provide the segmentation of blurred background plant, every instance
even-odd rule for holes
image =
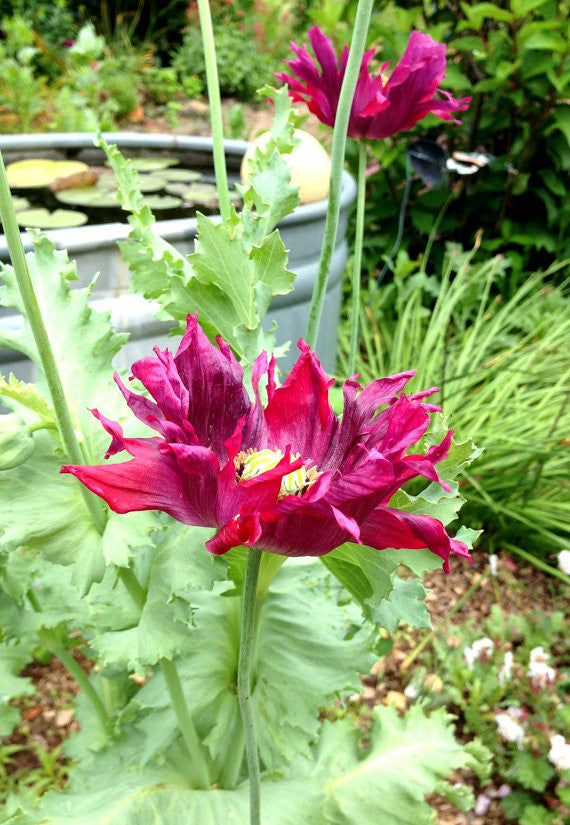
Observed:
[[[469,486],[465,511],[468,523],[485,529],[483,541],[491,549],[507,545],[531,548],[539,555],[566,547],[570,542],[570,446],[567,437],[570,426],[570,361],[567,344],[570,333],[570,280],[553,283],[568,267],[568,261],[552,266],[548,271],[525,275],[517,286],[508,286],[513,271],[510,259],[500,254],[484,262],[475,262],[476,248],[468,254],[455,244],[448,244],[441,276],[426,274],[430,249],[419,264],[402,249],[396,258],[394,279],[376,290],[373,286],[363,300],[370,303],[361,311],[362,347],[356,369],[365,383],[377,376],[399,372],[413,365],[417,370],[414,387],[439,386],[439,399],[460,442],[469,435],[484,450],[470,471],[464,471],[464,483]],[[351,319],[345,318],[340,337],[339,374],[346,372]]]
[[[494,784],[483,789],[478,801],[480,815],[485,813],[491,797],[502,797],[501,806],[507,819],[527,825],[562,825],[570,814],[570,745],[562,746],[562,741],[570,737],[570,680],[568,640],[565,631],[564,595],[554,587],[553,613],[505,614],[497,604],[492,606],[490,615],[478,629],[472,621],[448,627],[431,648],[423,653],[421,666],[415,669],[404,694],[411,699],[425,703],[432,709],[444,705],[462,717],[464,735],[475,736],[494,754]],[[503,585],[516,586],[516,578],[503,570]]]
[[[369,42],[381,44],[381,61],[395,61],[403,50],[410,28],[418,28],[447,45],[448,66],[445,85],[456,97],[471,93],[473,100],[459,127],[427,119],[410,133],[410,139],[420,137],[435,140],[451,154],[456,150],[490,154],[492,163],[475,175],[463,178],[463,186],[441,221],[440,235],[470,247],[477,229],[484,229],[480,255],[500,249],[509,254],[513,274],[520,276],[529,269],[548,266],[553,260],[570,255],[568,177],[570,166],[570,109],[569,4],[563,0],[504,0],[494,4],[442,0],[429,4],[383,2],[373,18]],[[371,144],[370,150],[379,170],[370,177],[367,210],[368,238],[374,238],[374,248],[369,248],[368,265],[370,273],[378,269],[378,261],[395,236],[406,171],[406,140],[386,140]],[[417,175],[412,186],[403,242],[413,258],[420,253],[436,216],[444,205],[458,176],[452,172],[441,187],[427,186]],[[315,19],[323,21],[338,12],[340,25],[331,26],[328,33],[343,41],[351,24],[351,8],[340,9],[341,4],[322,3]],[[436,249],[435,261],[441,263],[443,252]]]

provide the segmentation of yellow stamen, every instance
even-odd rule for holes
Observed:
[[[234,459],[238,479],[242,481],[255,478],[275,468],[282,460],[284,456],[283,452],[276,447],[275,450],[267,449],[255,451],[251,448],[246,451],[241,451]],[[319,474],[314,466],[307,469],[304,465],[285,476],[281,479],[280,498],[289,495],[301,494],[315,481]],[[291,461],[297,460],[300,456],[296,454],[291,456]]]

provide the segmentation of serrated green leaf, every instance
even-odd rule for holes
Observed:
[[[11,373],[7,381],[4,377],[0,375],[0,396],[5,404],[7,401],[12,409],[21,410],[22,406],[46,422],[55,422],[53,409],[43,394],[39,392],[36,386],[17,379]]]
[[[282,157],[276,150],[267,158],[268,153],[267,146],[263,152],[258,148],[254,157],[250,162],[251,171],[243,191],[244,206],[243,219],[246,233],[252,243],[259,242],[276,227],[280,220],[293,211],[299,202],[298,186],[290,186],[290,171]]]
[[[388,597],[383,599],[374,611],[374,620],[390,633],[394,633],[401,621],[417,628],[431,628],[431,620],[424,600],[426,593],[422,585],[417,579],[409,581],[401,579],[397,576],[393,576],[393,588]]]
[[[13,469],[0,472],[0,547],[3,552],[10,553],[22,547],[40,551],[46,559],[56,564],[73,566],[73,580],[82,593],[86,593],[93,582],[101,581],[105,572],[106,563],[113,562],[125,567],[133,551],[148,542],[151,531],[157,527],[157,517],[155,513],[109,514],[103,535],[99,534],[87,509],[78,483],[72,476],[59,474],[65,456],[60,455],[57,437],[49,431],[42,430],[34,433],[34,451],[28,460]]]
[[[460,810],[465,812],[470,810],[474,807],[476,802],[473,789],[466,785],[459,783],[452,784],[444,780],[440,780],[436,785],[434,789],[435,792],[444,796],[456,807]]]
[[[359,684],[358,674],[371,666],[375,657],[359,635],[345,641],[346,628],[356,617],[350,606],[340,610],[326,592],[328,576],[319,565],[309,568],[287,563],[279,571],[260,610],[257,630],[252,701],[261,758],[267,768],[278,767],[299,753],[309,754],[309,745],[319,729],[318,709],[338,692],[353,692]],[[222,595],[219,589],[211,593],[196,593],[193,599],[195,607],[192,649],[179,665],[180,674],[199,734],[204,738],[216,763],[223,769],[229,743],[241,734],[241,717],[236,692],[236,680],[241,601],[239,596]],[[167,704],[162,676],[158,673],[141,690],[134,701],[142,707],[164,708]]]
[[[191,629],[194,592],[201,589],[210,590],[215,579],[224,579],[226,568],[224,561],[209,554],[205,549],[205,541],[211,536],[211,530],[197,527],[191,527],[170,521],[169,526],[157,539],[157,547],[153,552],[149,570],[148,593],[141,615],[136,623],[128,622],[126,627],[120,623],[114,628],[95,636],[90,643],[98,653],[103,664],[145,672],[147,665],[154,665],[161,657],[172,658],[182,655],[195,643]],[[103,602],[100,608],[101,622],[109,613],[109,606]],[[119,540],[124,540],[124,534],[119,534]]]
[[[17,676],[31,659],[31,650],[29,645],[19,644],[0,643],[0,704],[7,704],[13,697],[32,695],[37,691],[30,678]]]
[[[513,765],[509,770],[507,775],[516,779],[524,788],[538,792],[543,792],[548,782],[554,774],[552,766],[543,758],[537,758],[525,749],[517,753],[514,758]]]
[[[465,753],[454,738],[449,716],[441,709],[426,717],[421,705],[413,705],[403,718],[398,717],[396,711],[390,707],[376,706],[373,711],[369,750],[363,754],[359,753],[358,744],[359,733],[349,719],[334,723],[325,723],[319,748],[317,769],[323,776],[327,798],[324,810],[329,825],[356,825],[363,822],[388,822],[392,825],[415,825],[430,821],[431,809],[425,801],[425,794],[433,790],[438,782],[465,763]]]
[[[380,604],[383,599],[387,598],[394,588],[393,575],[397,568],[398,562],[393,560],[383,552],[369,547],[346,543],[319,559],[322,563],[341,583],[357,601],[368,618],[372,618],[372,610]]]
[[[77,279],[75,262],[69,262],[66,251],[58,251],[46,236],[33,237],[34,250],[26,255],[27,264],[42,316],[60,374],[69,405],[79,430],[85,438],[84,447],[93,454],[86,459],[99,458],[109,438],[87,408],[105,399],[105,413],[110,416],[122,406],[119,393],[112,390],[112,359],[129,336],[115,333],[111,326],[109,313],[99,313],[88,306],[89,289],[70,289],[68,281]],[[41,361],[28,323],[25,319],[22,328],[16,330],[1,329],[0,345],[18,350],[26,355],[37,364],[40,370],[38,390],[48,397],[47,385],[42,371]],[[2,265],[2,279],[4,284],[0,289],[0,304],[24,311],[12,268]]]
[[[195,825],[220,825],[224,823],[246,823],[249,818],[249,802],[248,785],[243,785],[234,791],[222,790],[195,791],[184,786],[181,780],[173,779],[167,771],[160,772],[155,770],[129,775],[114,775],[110,783],[108,775],[101,777],[97,787],[90,791],[61,794],[50,793],[43,799],[39,811],[10,820],[15,825],[118,825]],[[306,780],[291,781],[264,781],[261,786],[262,804],[261,825],[325,825],[321,812],[322,793],[316,784]]]
[[[294,275],[285,269],[287,256],[282,242],[277,232],[265,238],[259,247],[254,246],[248,253],[236,235],[235,227],[226,223],[214,224],[200,213],[197,218],[198,224],[198,237],[195,243],[195,251],[189,259],[196,275],[202,284],[216,286],[228,297],[235,310],[239,325],[252,329],[258,327],[264,316],[271,297],[291,291]],[[258,286],[266,287],[261,302],[256,301]]]
[[[101,551],[101,538],[86,507],[78,485],[72,477],[61,475],[59,471],[64,459],[56,452],[58,441],[44,430],[34,434],[35,449],[30,459],[16,468],[0,472],[0,546],[4,552],[11,552],[21,547],[37,549],[52,561],[65,565],[74,564],[76,580],[82,590],[87,590],[91,583],[102,578],[106,566]]]

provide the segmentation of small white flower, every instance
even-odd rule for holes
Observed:
[[[418,692],[416,688],[413,683],[409,683],[404,690],[404,695],[409,699],[413,701],[417,698]]]
[[[527,674],[532,684],[536,688],[541,688],[553,684],[556,678],[556,670],[541,660],[535,662],[531,662],[531,664]]]
[[[504,663],[501,669],[498,674],[498,679],[500,684],[504,684],[506,681],[510,681],[512,674],[512,669],[514,658],[512,651],[506,651],[504,658]]]
[[[488,559],[489,563],[490,572],[493,577],[496,577],[498,573],[498,556],[495,554],[491,554]]]
[[[491,803],[490,797],[484,794],[480,794],[477,798],[476,805],[473,813],[477,816],[484,816],[487,812]]]
[[[570,770],[570,744],[566,742],[565,738],[561,735],[555,735],[550,739],[551,748],[548,754],[548,760],[554,765],[557,770],[562,771]]]
[[[498,734],[503,740],[517,744],[520,750],[522,748],[525,734],[524,727],[514,719],[510,712],[519,709],[509,708],[508,712],[496,714],[495,719],[498,729]]]
[[[560,570],[565,574],[570,576],[570,549],[566,549],[558,553],[558,565]]]
[[[469,668],[472,669],[475,661],[484,659],[484,658],[492,656],[495,648],[494,642],[489,637],[482,637],[482,638],[475,640],[472,645],[464,649],[464,657]]]
[[[539,646],[541,647],[536,647],[531,650],[529,656],[529,661],[531,666],[537,663],[546,663],[549,658],[549,654],[545,652],[543,647]]]

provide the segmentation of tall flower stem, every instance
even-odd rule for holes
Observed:
[[[89,701],[105,732],[109,733],[109,720],[102,700],[88,677],[73,656],[66,648],[57,642],[54,632],[45,628],[40,631],[39,636],[42,643],[64,666],[77,683],[80,688]],[[39,601],[33,590],[29,590],[27,595],[34,611],[40,613],[42,608]]]
[[[348,363],[348,376],[353,375],[355,367],[358,343],[360,304],[361,269],[363,238],[364,234],[364,225],[366,182],[366,165],[367,153],[365,141],[359,140],[358,169],[358,187],[356,221],[355,242],[353,260],[352,293],[352,304],[353,308]]]
[[[305,338],[311,349],[315,348],[320,324],[332,256],[336,240],[339,219],[343,169],[350,112],[364,52],[373,4],[373,0],[359,0],[356,14],[354,30],[346,69],[340,93],[333,134],[331,160],[331,174],[328,204],[323,241],[316,282],[314,287]]]
[[[193,772],[190,778],[194,788],[205,789],[210,785],[209,771],[203,748],[200,742],[184,695],[178,671],[174,662],[166,658],[161,658],[160,664],[166,683],[172,706],[181,732],[189,752]]]
[[[25,313],[33,335],[46,379],[55,413],[59,432],[69,459],[76,464],[84,464],[85,460],[75,432],[71,415],[47,331],[41,313],[28,269],[2,157],[0,152],[0,215],[18,287],[24,307]],[[97,497],[81,484],[81,493],[98,531],[102,533],[105,527],[106,517]]]
[[[237,681],[238,697],[244,728],[250,792],[250,825],[260,825],[260,774],[259,757],[251,701],[251,675],[255,636],[256,600],[257,584],[262,551],[250,548],[247,551],[247,562],[244,582]]]
[[[203,46],[210,114],[213,143],[213,156],[216,181],[221,216],[224,221],[229,220],[231,214],[223,138],[223,123],[221,101],[216,59],[215,45],[210,8],[208,0],[198,0],[198,6]]]

